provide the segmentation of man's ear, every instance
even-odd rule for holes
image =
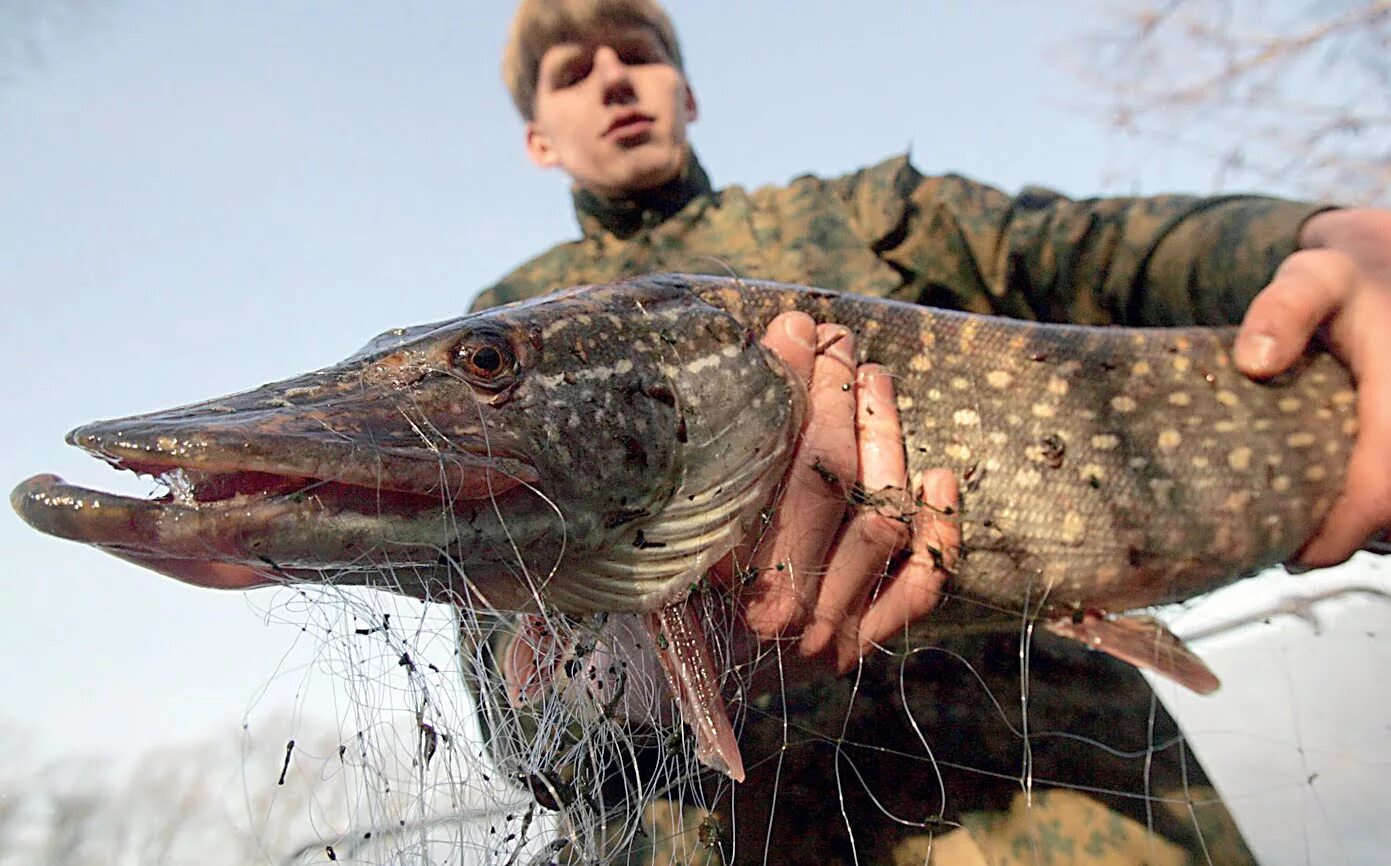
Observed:
[[[693,88],[688,82],[685,86],[686,97],[685,98],[685,106],[687,113],[687,123],[692,122],[698,119],[698,106]]]
[[[549,138],[537,125],[534,121],[527,121],[525,128],[525,144],[528,155],[532,162],[543,169],[555,168],[559,163],[558,156]]]

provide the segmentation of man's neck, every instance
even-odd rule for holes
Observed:
[[[690,152],[681,172],[670,180],[658,186],[616,198],[605,197],[583,188],[576,188],[573,193],[573,202],[582,228],[586,236],[608,233],[621,238],[629,237],[644,229],[659,224],[682,209],[693,200],[712,191],[710,180],[694,154]]]

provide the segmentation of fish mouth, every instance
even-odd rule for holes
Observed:
[[[74,486],[51,474],[33,476],[12,491],[11,506],[33,528],[56,537],[88,544],[153,570],[199,586],[234,589],[305,580],[323,581],[324,573],[371,567],[384,547],[394,548],[393,561],[401,562],[400,549],[431,547],[444,531],[453,510],[538,481],[531,464],[484,441],[451,441],[448,453],[428,448],[384,447],[342,436],[256,435],[215,430],[155,428],[157,436],[114,422],[77,428],[66,439],[119,469],[154,478],[166,490],[145,499]]]

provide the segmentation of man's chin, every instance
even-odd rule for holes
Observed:
[[[669,147],[660,149],[649,145],[632,147],[619,158],[621,171],[615,172],[614,187],[620,191],[619,195],[632,195],[656,188],[680,176],[685,161],[683,152],[672,153]]]

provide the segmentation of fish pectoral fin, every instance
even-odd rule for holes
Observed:
[[[697,759],[704,765],[727,775],[738,783],[744,781],[745,773],[737,740],[720,689],[720,685],[693,596],[684,599],[647,614],[643,619],[682,718],[695,735]]]
[[[1089,611],[1079,615],[1067,615],[1045,621],[1044,626],[1050,632],[1079,642],[1091,649],[1105,653],[1141,669],[1150,670],[1176,682],[1199,694],[1210,694],[1219,687],[1220,681],[1203,660],[1194,653],[1175,635],[1156,619],[1145,616],[1124,616],[1112,618],[1097,612]]]
[[[555,682],[557,671],[573,650],[574,639],[562,639],[544,617],[538,614],[522,614],[508,641],[499,661],[509,703],[514,709],[527,705],[543,688]]]

